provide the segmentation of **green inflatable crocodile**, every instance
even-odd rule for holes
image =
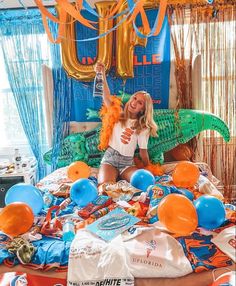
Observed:
[[[187,142],[203,130],[215,130],[221,134],[227,143],[230,139],[229,129],[226,124],[218,117],[213,114],[201,111],[184,109],[175,110],[165,109],[161,109],[159,110],[154,110],[154,119],[158,126],[158,137],[150,137],[148,145],[148,150],[150,158],[153,163],[163,163],[163,153],[172,149],[179,144],[182,144]],[[90,131],[83,132],[70,135],[64,139],[58,161],[57,167],[61,167],[66,166],[75,161],[83,161],[93,167],[98,167],[100,163],[103,153],[97,149],[99,142],[99,134],[101,126],[100,124],[98,127]],[[44,159],[46,163],[51,164],[52,162],[52,150],[51,150],[44,154]],[[97,116],[96,112],[89,110],[89,116]]]

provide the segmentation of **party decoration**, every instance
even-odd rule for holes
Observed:
[[[198,224],[198,219],[196,210],[193,204],[189,199],[182,195],[178,194],[169,194],[161,200],[158,206],[157,212],[159,220],[169,231],[182,236],[188,235],[192,233],[196,228]]]
[[[183,109],[175,110],[162,109],[154,111],[154,119],[158,126],[158,137],[151,137],[149,140],[148,147],[149,157],[153,163],[163,163],[163,153],[173,148],[179,144],[182,144],[190,140],[200,132],[209,129],[218,131],[223,137],[226,142],[230,141],[230,136],[228,127],[220,118],[213,114],[202,111]],[[81,160],[85,162],[90,166],[99,167],[103,153],[97,148],[100,143],[99,136],[101,128],[101,124],[98,127],[90,131],[72,134],[65,138],[62,144],[60,155],[58,159],[58,167],[66,166],[75,161]],[[52,150],[51,150],[44,154],[45,163],[52,164]],[[111,132],[104,126],[108,139]]]
[[[94,67],[97,62],[103,62],[105,65],[105,69],[108,70],[110,69],[112,61],[112,50],[113,34],[111,33],[105,36],[98,39],[98,43],[97,56],[96,61],[91,64],[86,65],[79,61],[77,54],[77,48],[75,38],[75,24],[72,17],[68,15],[66,27],[65,36],[62,40],[61,44],[62,50],[62,64],[65,70],[69,76],[74,78],[78,80],[87,81],[91,81],[94,79],[95,75]],[[116,2],[108,1],[110,2],[104,2],[96,3],[96,7],[98,12],[100,16],[105,17],[113,8]],[[109,19],[106,21],[102,20],[102,18],[99,18],[99,34],[106,32],[113,27],[113,19]]]
[[[189,200],[193,201],[194,197],[194,194],[190,191],[188,190],[183,188],[179,188],[178,190],[182,195],[186,196]]]
[[[38,189],[32,185],[23,183],[18,183],[20,184],[13,185],[7,192],[5,198],[5,204],[8,205],[15,202],[21,202],[27,204],[32,210],[35,215],[39,214],[43,207],[44,201],[43,202],[43,197],[39,189]]]
[[[209,230],[215,229],[222,225],[224,223],[226,215],[225,208],[223,204],[220,200],[215,197],[207,195],[202,195],[204,196],[199,197],[194,203],[197,213],[199,226]]]
[[[148,171],[143,169],[140,169],[136,171],[132,174],[130,181],[131,185],[136,188],[145,192],[149,186],[154,184],[155,182],[155,178],[152,174],[152,173]]]
[[[117,29],[116,34],[116,67],[117,73],[120,77],[125,78],[135,77],[134,76],[133,68],[134,62],[134,47],[138,45],[141,46],[146,47],[147,41],[147,39],[143,39],[137,36],[134,32],[132,23],[128,21],[124,21]],[[127,2],[124,1],[120,9],[119,13],[121,13],[125,8],[126,10],[128,6]],[[120,23],[125,16],[126,15],[122,15],[117,18],[117,19]],[[140,28],[141,32],[144,29]]]
[[[68,75],[78,80],[86,81],[90,81],[95,77],[94,68],[95,62],[87,65],[82,63],[78,60],[76,42],[98,40],[98,53],[96,61],[101,61],[106,65],[107,71],[111,67],[113,44],[113,31],[116,31],[116,52],[117,74],[124,78],[133,77],[133,58],[134,48],[137,44],[146,47],[147,37],[156,36],[160,33],[164,20],[167,4],[167,0],[160,0],[158,13],[154,22],[153,29],[150,28],[148,18],[144,9],[157,8],[156,2],[151,0],[141,0],[135,1],[131,0],[127,1],[123,0],[115,1],[104,1],[95,3],[96,10],[93,9],[86,0],[77,0],[74,6],[69,0],[56,0],[57,4],[58,17],[55,16],[46,9],[41,0],[34,0],[41,13],[44,26],[49,39],[53,43],[62,43],[62,59],[63,65]],[[91,29],[98,30],[98,36],[84,39],[77,39],[75,31],[76,20],[83,25]],[[58,38],[54,40],[50,31],[47,18],[58,24]],[[95,15],[98,19],[98,28],[95,22],[91,21],[83,16],[81,12],[82,9],[86,10],[91,14]],[[135,21],[138,14],[140,14],[142,27],[137,27]],[[115,26],[113,20],[116,19]]]
[[[166,186],[159,184],[148,186],[147,193],[150,199],[149,208],[147,213],[147,217],[149,221],[150,224],[155,223],[157,220],[158,222],[157,209],[159,204],[162,199],[171,193],[170,188],[167,186]]]
[[[108,147],[111,131],[112,131],[114,126],[119,120],[122,110],[120,98],[114,97],[110,97],[112,103],[112,105],[111,103],[112,108],[108,107],[107,106],[103,104],[101,109],[100,111],[100,115],[102,119],[102,124],[100,134],[100,145],[99,143],[98,148],[99,150],[103,150]],[[106,131],[110,130],[109,131],[109,132]]]
[[[71,200],[81,207],[84,207],[98,197],[98,192],[96,186],[91,180],[87,179],[80,179],[74,183],[71,187],[70,194]]]
[[[178,163],[175,168],[172,175],[173,182],[175,186],[185,188],[190,188],[194,186],[197,182],[199,178],[200,174],[198,167],[193,163],[192,162],[184,161],[179,163]]]
[[[155,20],[154,26],[151,31],[148,21],[144,8],[145,4],[150,6],[150,2],[155,8],[155,2],[149,1],[143,1],[141,0],[137,1],[129,0],[127,8],[120,13],[120,9],[125,0],[118,0],[115,7],[105,15],[101,18],[104,22],[112,18],[116,18],[115,14],[118,12],[118,15],[125,14],[126,18],[125,18],[129,23],[133,23],[134,29],[138,32],[140,37],[149,37],[153,35],[158,35],[161,29],[167,5],[167,0],[160,0],[159,11],[157,16]],[[75,6],[67,0],[56,0],[60,10],[62,10],[63,15],[72,17],[72,21],[76,20],[87,27],[93,29],[97,28],[93,25],[97,23],[92,21],[91,21],[82,16],[81,10],[84,9],[98,17],[101,17],[97,12],[93,10],[86,0],[77,0]],[[42,18],[45,29],[50,41],[54,43],[60,43],[60,39],[64,37],[64,33],[59,34],[57,41],[53,41],[47,22],[47,18],[59,25],[58,30],[63,30],[62,26],[66,24],[60,16],[59,19],[49,12],[44,6],[42,0],[34,0],[42,14]],[[138,28],[136,27],[135,22],[136,18],[139,13],[142,19],[143,27],[145,34],[140,33]],[[119,23],[116,25],[119,26]]]
[[[0,230],[10,236],[17,236],[26,232],[30,229],[33,224],[34,218],[34,216],[32,210],[27,204],[19,202],[15,202],[6,206],[1,210],[0,215]]]
[[[88,178],[90,174],[90,167],[85,163],[81,161],[76,161],[78,162],[71,163],[67,170],[67,174],[68,178],[72,180],[74,183],[77,180],[81,178]]]

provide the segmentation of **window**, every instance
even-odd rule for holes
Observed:
[[[1,100],[0,109],[0,132],[1,136],[0,145],[0,157],[1,157],[13,154],[15,148],[19,148],[23,154],[28,154],[32,155],[30,147],[22,126],[16,104],[8,80],[7,73],[4,62],[2,51],[0,49],[0,64],[1,68],[0,87],[0,96]],[[40,37],[40,46],[42,50],[43,54],[43,60],[39,62],[35,62],[35,65],[39,65],[41,66],[44,64],[51,65],[51,60],[49,50],[49,44],[46,35],[43,33]],[[43,92],[43,82],[42,80],[36,88]],[[25,42],[30,41],[30,37],[34,35],[25,35],[26,39],[27,38]],[[29,60],[28,64],[32,64],[32,60]],[[46,102],[42,102],[44,109]],[[14,59],[14,55],[12,58]],[[45,124],[46,127],[46,121]]]

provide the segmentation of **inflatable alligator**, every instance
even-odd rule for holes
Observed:
[[[218,117],[213,114],[204,112],[203,111],[183,109],[176,110],[164,109],[154,110],[154,119],[158,126],[158,137],[150,137],[148,145],[148,150],[150,158],[153,163],[163,163],[163,153],[168,151],[180,144],[186,143],[202,131],[207,130],[214,130],[220,133],[227,143],[230,139],[229,129],[226,124]],[[101,125],[92,130],[80,133],[72,134],[65,138],[63,142],[57,164],[57,167],[61,167],[66,166],[75,161],[83,161],[93,167],[99,167],[103,153],[97,147],[99,143],[99,134],[101,126]],[[52,162],[52,150],[51,150],[44,154],[44,159],[46,163],[51,164]]]

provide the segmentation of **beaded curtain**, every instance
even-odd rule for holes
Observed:
[[[229,143],[225,143],[214,131],[207,131],[195,141],[195,160],[201,160],[208,163],[214,175],[221,180],[224,194],[226,201],[232,201],[236,197],[234,192],[236,184],[236,166],[235,162],[236,154],[236,105],[235,101],[236,79],[236,67],[235,63],[236,53],[236,41],[235,37],[236,25],[236,1],[216,1],[213,5],[201,4],[169,6],[168,10],[169,20],[171,27],[171,37],[174,50],[174,56],[176,64],[175,74],[177,86],[178,108],[195,108],[211,112],[222,118],[226,122],[229,127],[231,135],[231,139]],[[201,57],[201,75],[200,98],[193,98],[192,93],[192,78],[193,58],[199,53]]]

